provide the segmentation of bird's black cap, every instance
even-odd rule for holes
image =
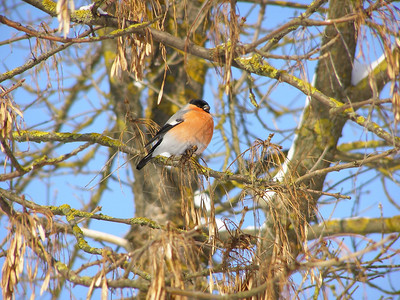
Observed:
[[[189,101],[189,103],[198,107],[206,111],[207,112],[209,112],[210,108],[209,104],[204,100],[200,99],[193,99]]]

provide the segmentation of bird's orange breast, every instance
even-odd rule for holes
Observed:
[[[199,154],[203,152],[209,144],[212,138],[213,134],[214,124],[213,119],[211,115],[200,108],[196,107],[187,112],[184,116],[184,122],[183,122],[172,129],[174,138],[180,142],[184,142],[191,146],[196,145],[199,149],[195,153]]]

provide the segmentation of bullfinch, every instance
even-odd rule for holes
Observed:
[[[159,155],[165,156],[167,157],[184,154],[187,150],[193,150],[195,154],[199,155],[206,149],[210,142],[213,135],[214,124],[213,119],[209,111],[210,107],[206,101],[198,99],[192,100],[173,115],[169,119],[165,124],[145,146],[146,147],[155,142],[154,146],[153,146],[145,157],[141,159],[136,168],[139,170],[143,168],[151,159]]]

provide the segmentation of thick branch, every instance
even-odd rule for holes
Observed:
[[[332,236],[361,235],[365,236],[369,234],[383,234],[400,233],[400,215],[389,217],[390,218],[367,218],[363,217],[357,218],[352,218],[334,219],[313,225],[309,228],[306,237],[309,241],[317,239],[330,237]],[[253,236],[257,236],[259,233],[259,229],[251,228],[253,229],[243,229],[241,233]],[[218,237],[222,240],[228,240],[232,234],[225,230],[221,230]],[[289,233],[295,234],[294,233],[293,229],[289,229]]]
[[[99,144],[136,157],[140,152],[133,148],[126,145],[120,141],[97,133],[88,133],[84,134],[68,133],[47,132],[39,131],[28,131],[20,130],[22,131],[12,133],[14,140],[21,142],[28,142],[30,141],[39,143],[44,142],[56,141],[65,143],[76,142],[87,142],[93,144]],[[249,176],[237,174],[233,174],[228,172],[219,172],[202,166],[195,162],[195,167],[198,172],[207,177],[212,177],[220,180],[221,181],[235,181],[249,185],[252,187],[250,188],[259,187],[278,190],[287,188],[283,184],[269,180],[254,178],[250,178]],[[174,160],[160,156],[154,159],[154,163],[164,166],[174,166],[178,167],[183,165],[179,160]]]
[[[240,68],[259,75],[269,77],[287,83],[301,91],[306,95],[312,97],[329,108],[334,109],[332,112],[339,112],[338,115],[343,116],[362,126],[395,147],[400,147],[400,138],[396,137],[385,131],[377,124],[359,115],[352,109],[346,109],[343,111],[337,109],[341,107],[345,104],[332,97],[329,97],[314,87],[309,83],[298,78],[282,70],[277,69],[266,63],[263,60],[258,54],[256,54],[248,58],[239,58],[235,60]]]
[[[338,164],[333,166],[318,170],[313,171],[304,175],[296,180],[295,183],[298,184],[304,181],[309,180],[316,177],[317,176],[325,175],[332,172],[338,172],[338,171],[350,168],[360,167],[369,163],[389,156],[398,153],[400,150],[398,149],[390,149],[390,150],[382,152],[382,153],[374,155],[370,155],[362,159],[347,163],[342,164]]]
[[[334,219],[327,221],[314,225],[309,229],[307,238],[310,240],[325,237],[336,235],[351,235],[356,234],[363,235],[374,234],[376,233],[381,234],[400,233],[400,215],[387,218],[366,218],[362,217],[358,218],[354,218]]]

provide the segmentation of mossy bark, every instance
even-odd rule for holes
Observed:
[[[266,211],[268,229],[261,248],[260,254],[262,258],[266,276],[272,280],[278,280],[269,289],[268,294],[278,298],[281,293],[280,287],[284,285],[286,279],[290,274],[288,266],[292,264],[301,250],[301,246],[304,235],[304,226],[313,219],[318,197],[304,193],[300,194],[294,189],[292,193],[276,195],[273,205],[273,209]],[[283,180],[289,183],[310,171],[328,167],[332,161],[338,141],[341,136],[346,120],[340,116],[330,116],[329,107],[312,97],[303,112],[303,117],[297,133],[297,138],[294,142],[292,155],[288,166],[288,170],[285,174]],[[357,40],[355,25],[351,21],[337,25],[327,26],[323,34],[322,47],[339,35],[335,42],[324,49],[321,55],[325,57],[318,61],[314,87],[325,95],[336,99],[344,103],[350,101],[345,91],[351,87],[351,76]],[[335,0],[330,2],[328,15],[331,20],[351,13],[353,9],[351,1],[339,1]],[[322,191],[326,175],[322,175],[303,183],[306,188]],[[295,228],[295,234],[288,235],[288,228]],[[270,270],[269,266],[275,266],[274,270]]]

